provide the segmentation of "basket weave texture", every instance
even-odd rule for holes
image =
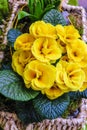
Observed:
[[[80,106],[80,113],[79,113],[77,118],[67,119],[59,118],[51,120],[48,120],[48,119],[41,121],[43,122],[29,124],[28,126],[24,126],[22,122],[20,121],[15,113],[11,113],[2,111],[0,111],[0,126],[5,130],[79,130],[85,125],[83,124],[87,124],[87,99],[82,99]],[[10,15],[8,20],[6,21],[3,20],[3,25],[0,25],[1,30],[2,28],[3,34],[0,38],[3,41],[0,44],[0,61],[1,63],[4,57],[4,50],[7,44],[7,34],[9,29],[13,27],[13,22],[11,22],[15,20],[15,17],[19,9],[23,6],[27,4],[26,0],[9,0],[9,2],[11,6],[11,15]],[[86,20],[85,13],[83,7],[82,9],[78,7],[78,11],[79,10],[83,11],[83,15],[82,17],[83,23],[85,22],[83,37],[84,42],[85,41],[87,40],[86,31],[85,27],[87,23]],[[64,10],[66,10],[70,11],[70,9],[77,9],[73,6],[70,6],[66,4],[65,0],[63,0],[63,1],[62,5],[61,5]],[[4,46],[4,49],[2,49],[2,46]]]
[[[0,126],[5,130],[81,130],[82,127],[86,124],[87,124],[87,99],[82,99],[80,106],[80,113],[79,113],[77,118],[67,119],[59,118],[51,120],[48,120],[48,119],[41,121],[43,122],[29,124],[28,126],[24,126],[22,122],[20,121],[15,113],[11,113],[2,111],[0,113]]]

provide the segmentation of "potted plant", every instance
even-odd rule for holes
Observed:
[[[76,26],[75,15],[68,15],[68,21],[66,21],[63,12],[58,9],[68,9],[68,5],[66,3],[64,8],[64,3],[60,4],[60,0],[43,0],[30,0],[28,1],[18,1],[13,4],[13,8],[12,13],[8,22],[5,28],[6,28],[1,46],[1,58],[0,81],[0,86],[1,100],[4,104],[4,108],[7,107],[4,111],[6,112],[1,112],[1,125],[4,130],[19,130],[26,129],[24,130],[51,129],[55,130],[58,129],[81,129],[82,125],[86,122],[86,108],[87,100],[82,98],[87,98],[86,81],[86,73],[87,67],[86,63],[87,59],[86,57],[87,53],[87,46],[84,31],[85,28],[82,28],[83,23],[82,21],[80,27]],[[80,20],[85,19],[82,14]]]

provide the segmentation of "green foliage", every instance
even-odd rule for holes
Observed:
[[[0,0],[0,19],[1,21],[4,17],[5,16],[9,13],[8,2],[8,0]]]
[[[79,91],[74,92],[70,92],[69,94],[71,98],[72,99],[85,98],[87,98],[87,89],[81,92]]]
[[[33,101],[33,105],[36,112],[44,119],[53,119],[61,116],[67,108],[69,104],[70,101],[69,98],[68,94],[64,94],[64,95],[54,100],[49,100],[46,96],[42,95],[37,96]]]
[[[31,89],[26,89],[26,88],[22,80],[17,74],[10,70],[4,70],[0,71],[0,93],[5,96],[14,100],[25,101],[31,100],[32,99],[36,97],[39,93],[39,92],[34,91]]]
[[[70,102],[68,107],[62,115],[63,118],[67,118],[68,117],[72,114],[72,115],[74,118],[78,116],[76,115],[79,113],[75,114],[74,113],[79,107],[80,102],[81,104],[81,99],[77,98],[79,99],[70,99]]]
[[[2,65],[1,70],[12,70],[11,65],[11,63],[10,62],[4,63],[3,61]]]
[[[78,6],[78,0],[69,0],[68,4],[76,6]]]
[[[27,102],[16,102],[16,106],[15,109],[16,107],[16,112],[19,118],[23,123],[27,125],[27,124],[35,122],[40,122],[42,119],[37,113],[34,108],[32,102],[33,101],[29,101]]]
[[[44,21],[48,23],[51,23],[52,25],[63,24],[61,25],[66,25],[66,22],[64,18],[61,13],[62,12],[60,12],[55,9],[52,9],[44,15],[42,19]]]
[[[83,32],[83,30],[82,21],[81,23],[79,17],[78,13],[75,17],[74,13],[73,13],[69,15],[69,18],[74,27],[78,30],[80,35],[82,36]]]
[[[15,29],[10,29],[8,32],[7,37],[8,40],[8,44],[12,47],[14,47],[14,43],[17,37],[22,34],[19,30]]]
[[[28,0],[28,2],[29,12],[21,11],[18,13],[18,18],[19,20],[27,16],[32,20],[35,21],[36,20],[40,20],[46,12],[50,10],[51,9],[56,8],[56,6],[59,6],[60,2],[60,0]]]
[[[24,18],[25,17],[30,16],[30,14],[24,11],[19,11],[18,16],[18,20],[20,20]]]
[[[56,6],[54,7],[58,7],[58,5],[60,5],[61,0],[44,0],[45,5],[49,4],[54,5]]]
[[[83,125],[82,129],[80,130],[87,130],[87,124]]]

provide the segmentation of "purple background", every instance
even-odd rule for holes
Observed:
[[[78,4],[81,6],[83,6],[87,11],[87,0],[78,0]]]

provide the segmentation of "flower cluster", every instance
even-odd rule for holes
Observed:
[[[63,94],[70,91],[78,91],[76,90],[82,91],[86,89],[87,87],[87,75],[86,77],[87,69],[87,47],[86,43],[82,40],[79,34],[78,30],[75,29],[73,25],[63,26],[59,24],[55,26],[49,23],[45,23],[44,21],[35,21],[37,22],[31,24],[29,28],[29,33],[25,33],[17,37],[17,38],[14,44],[14,48],[15,50],[12,56],[12,66],[13,70],[19,74],[23,78],[25,85],[28,88],[32,87],[31,88],[36,91],[41,91],[42,94],[46,94],[46,95],[49,99],[53,99],[57,98]]]

